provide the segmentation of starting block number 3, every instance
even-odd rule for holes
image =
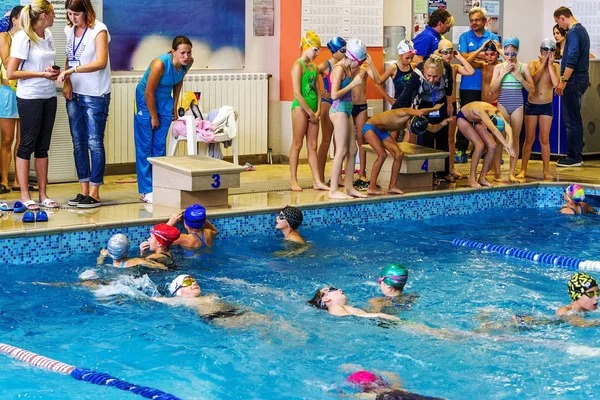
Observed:
[[[423,163],[421,167],[421,171],[422,169],[423,171],[428,172],[428,160],[426,159]]]
[[[220,179],[220,175],[218,174],[213,174],[212,176],[213,182],[211,185],[211,187],[216,189],[220,187],[221,184]]]

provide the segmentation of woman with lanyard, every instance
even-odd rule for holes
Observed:
[[[183,78],[193,64],[192,49],[192,42],[185,36],[178,36],[173,39],[171,51],[154,59],[136,88],[136,108],[134,118],[134,135],[136,151],[136,168],[139,192],[142,196],[142,201],[152,204],[152,168],[147,159],[151,157],[166,156],[166,139],[171,122],[177,118],[177,111],[176,107],[183,83]]]
[[[110,65],[108,57],[108,45],[110,38],[106,25],[96,19],[96,15],[90,0],[67,0],[65,5],[67,10],[66,43],[66,70],[60,74],[57,80],[61,84],[64,80],[63,95],[66,100],[67,110],[73,143],[75,163],[82,192],[68,202],[69,205],[81,208],[95,208],[101,205],[99,189],[103,182],[105,167],[104,135],[110,102],[111,82]]]
[[[5,194],[10,192],[8,185],[8,172],[12,156],[12,147],[15,136],[15,125],[17,129],[17,148],[19,143],[19,125],[16,95],[16,80],[8,80],[6,71],[6,67],[10,54],[10,49],[14,35],[20,30],[19,25],[19,17],[23,6],[15,6],[11,12],[9,21],[9,28],[7,32],[0,33],[0,54],[2,63],[1,70],[0,103],[0,127],[2,134],[2,140],[0,152],[0,170],[1,174],[0,185],[0,194]],[[14,190],[19,190],[17,174],[15,174],[14,182],[13,186]]]
[[[414,70],[397,102],[401,108],[410,107],[412,103],[415,108],[430,108],[438,104],[443,104],[438,112],[431,113],[427,116],[430,124],[436,124],[448,118],[452,111],[452,106],[450,99],[453,90],[452,69],[449,65],[445,63],[440,55],[432,54],[424,63],[420,63]],[[435,133],[427,131],[421,136],[421,145],[448,152],[448,127],[446,126]],[[435,174],[438,181],[455,182],[454,178],[449,171],[449,161],[446,157],[444,171]]]
[[[48,169],[48,155],[55,118],[57,105],[55,81],[59,74],[59,67],[55,66],[55,47],[50,29],[54,22],[54,11],[52,5],[46,0],[33,0],[30,5],[23,7],[20,18],[21,31],[15,34],[11,48],[11,55],[6,66],[8,79],[17,79],[17,104],[21,125],[21,138],[17,154],[16,169],[21,190],[20,200],[30,210],[36,210],[40,207],[31,198],[29,185],[30,158],[33,153],[35,157],[35,168],[39,189],[39,197],[40,205],[47,208],[58,208],[59,204],[49,198],[46,192]]]

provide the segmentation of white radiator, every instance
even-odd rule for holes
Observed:
[[[239,155],[251,155],[266,154],[268,149],[268,79],[271,75],[264,73],[241,73],[239,74],[190,74],[184,79],[183,91],[201,92],[201,108],[205,114],[211,110],[226,105],[234,107],[238,113],[238,129]],[[131,162],[135,162],[135,150],[133,130],[133,124],[135,93],[136,86],[142,76],[113,76],[111,102],[107,124],[105,145],[107,150],[107,164],[115,164]],[[224,149],[224,155],[231,155],[231,148]]]

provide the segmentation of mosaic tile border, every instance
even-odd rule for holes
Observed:
[[[418,197],[349,204],[302,207],[304,214],[304,227],[315,227],[380,222],[394,220],[420,220],[440,216],[467,215],[493,208],[558,208],[562,203],[564,183],[560,185],[540,186],[487,190],[460,193],[455,192],[427,197]],[[0,239],[0,262],[21,265],[27,265],[57,261],[63,258],[65,254],[82,253],[95,253],[106,244],[109,238],[116,233],[124,233],[133,245],[139,243],[148,237],[151,225],[136,226],[62,233],[43,236],[32,236]],[[271,211],[260,211],[250,215],[216,218],[212,221],[220,231],[219,240],[235,237],[243,237],[258,235],[277,235],[274,228],[276,213]],[[589,190],[591,194],[599,190]]]

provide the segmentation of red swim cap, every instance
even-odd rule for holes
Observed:
[[[358,371],[353,373],[347,377],[347,381],[353,384],[360,386],[363,391],[367,391],[372,390],[378,387],[386,387],[388,386],[381,376],[379,376],[369,371],[363,371]]]
[[[162,223],[157,225],[152,228],[151,232],[156,238],[159,243],[164,247],[169,248],[173,243],[175,241],[180,237],[180,233],[178,229],[165,223]]]

